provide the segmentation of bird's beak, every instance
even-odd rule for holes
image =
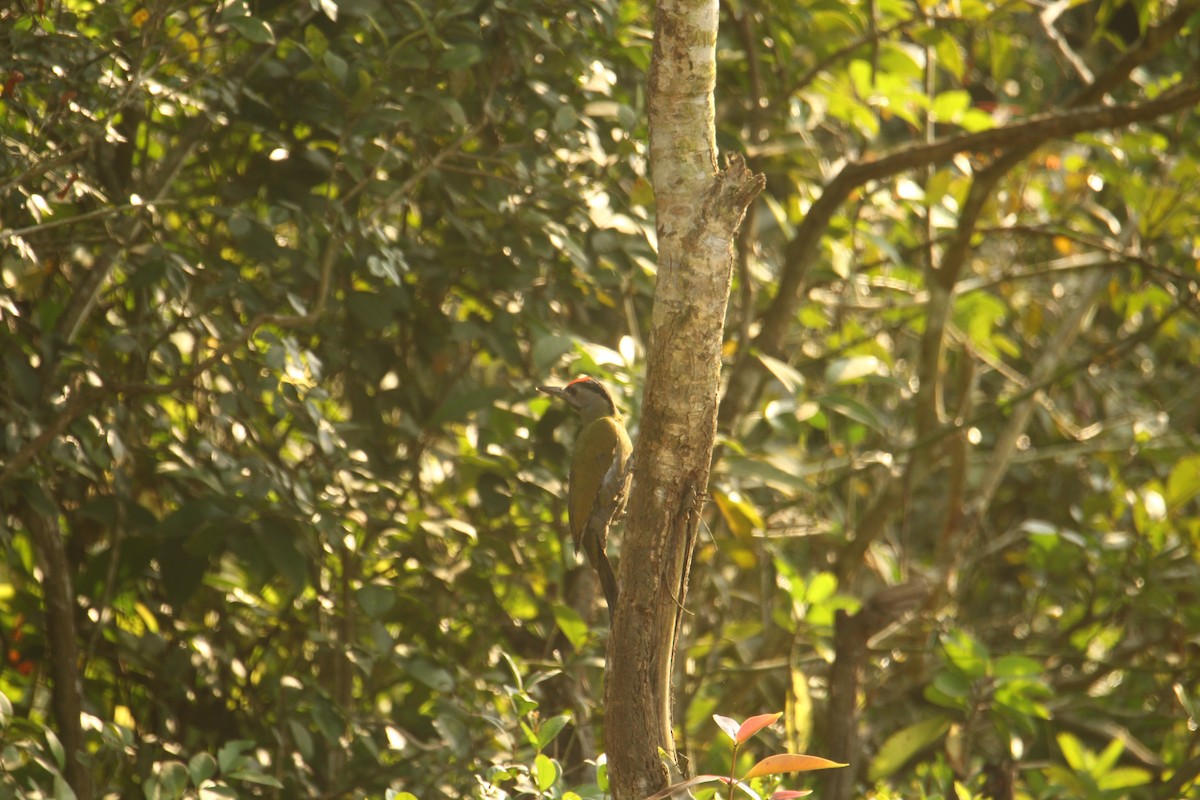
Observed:
[[[561,398],[564,393],[563,387],[543,386],[536,386],[536,391]]]

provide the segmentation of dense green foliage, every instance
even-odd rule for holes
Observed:
[[[80,664],[88,764],[98,796],[365,797],[402,789],[426,798],[472,793],[488,782],[514,795],[590,783],[573,765],[588,751],[604,638],[572,607],[561,482],[572,420],[531,389],[549,377],[587,371],[614,386],[636,429],[640,359],[656,269],[642,87],[650,55],[650,13],[642,4],[351,0],[121,3],[92,0],[23,0],[0,12],[0,361],[0,635],[0,782],[25,797],[66,796],[49,666],[54,657]],[[769,177],[741,241],[726,347],[731,367],[770,379],[723,401],[723,443],[689,596],[677,719],[694,766],[725,772],[712,717],[789,709],[785,746],[831,756],[827,715],[837,611],[854,612],[879,589],[919,578],[930,591],[875,638],[859,674],[860,797],[1000,796],[1006,785],[1031,798],[1185,797],[1200,766],[1195,699],[1200,692],[1200,456],[1196,455],[1200,345],[1200,118],[1186,108],[920,156],[925,143],[1068,109],[1092,80],[1113,79],[1083,106],[1133,107],[1196,84],[1198,5],[1084,3],[1056,19],[1022,3],[738,3],[723,5],[717,139]],[[49,652],[45,556],[36,533],[45,524],[63,541],[76,599],[76,653]],[[844,164],[873,163],[900,148],[915,154],[850,186],[835,183]],[[833,187],[846,189],[805,252],[815,206]],[[972,188],[1005,153],[1017,153],[976,207]],[[783,336],[766,341],[774,309],[785,310]],[[1162,42],[1138,33],[1174,23]]]

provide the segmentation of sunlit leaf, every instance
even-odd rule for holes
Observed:
[[[758,359],[771,373],[774,377],[780,381],[788,393],[795,394],[805,385],[804,377],[793,367],[787,363],[763,354],[759,354]]]
[[[48,748],[56,764],[60,770],[65,770],[66,766],[66,755],[62,744],[57,735],[49,729],[45,729],[44,734]]]
[[[1171,469],[1166,488],[1166,500],[1168,508],[1173,510],[1182,507],[1200,494],[1200,456],[1192,455],[1179,459]]]
[[[1128,766],[1113,768],[1102,775],[1097,782],[1099,788],[1107,792],[1123,792],[1141,786],[1146,786],[1154,781],[1154,774],[1149,770],[1141,767]]]
[[[1072,769],[1081,772],[1088,772],[1091,766],[1085,749],[1080,740],[1070,733],[1064,731],[1057,734],[1055,738],[1066,762]]]
[[[850,358],[833,360],[826,370],[826,382],[832,385],[854,382],[868,376],[878,374],[883,366],[879,359],[873,356],[856,356]]]
[[[539,754],[535,757],[533,771],[534,778],[539,791],[546,792],[557,782],[560,770],[556,762],[543,754]]]
[[[763,530],[766,526],[757,509],[744,498],[737,494],[729,494],[715,490],[712,494],[723,517],[735,536],[742,538],[751,537],[756,530]]]
[[[955,629],[941,635],[940,639],[943,650],[949,662],[965,675],[971,677],[983,677],[989,670],[989,656],[982,643],[965,630]]]
[[[846,767],[846,764],[815,756],[799,754],[778,754],[764,758],[754,765],[742,778],[746,780],[767,775]]]

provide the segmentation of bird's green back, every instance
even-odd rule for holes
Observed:
[[[617,470],[624,471],[631,449],[631,444],[628,435],[619,420],[609,415],[587,423],[581,428],[575,443],[570,473],[568,505],[570,529],[573,541],[578,546],[596,497],[616,453],[618,459]]]

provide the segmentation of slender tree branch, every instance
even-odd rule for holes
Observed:
[[[69,343],[73,341],[91,313],[101,290],[115,263],[118,250],[130,247],[146,228],[143,216],[139,215],[132,219],[106,255],[99,259],[76,289],[56,327],[62,342]],[[147,193],[151,197],[146,203],[151,206],[164,202],[169,189],[191,154],[206,136],[210,126],[208,119],[200,118],[191,127],[190,133],[183,142],[171,150],[169,156],[150,182]],[[46,375],[53,375],[52,369]]]
[[[1095,81],[1094,75],[1080,56],[1070,47],[1065,38],[1054,25],[1060,15],[1071,6],[1070,0],[1058,0],[1046,7],[1038,17],[1039,21],[1046,36],[1051,42],[1084,83],[1091,84]]]
[[[88,151],[88,145],[82,145],[46,158],[33,162],[24,171],[13,177],[0,183],[0,195],[5,194],[13,188],[34,178],[38,178],[54,168],[73,161]],[[14,142],[6,137],[5,144],[9,146],[14,146],[24,151],[28,149],[21,143]]]
[[[981,481],[972,502],[974,506],[972,514],[977,524],[986,514],[1003,477],[1007,472],[1010,460],[1016,449],[1019,438],[1024,435],[1035,408],[1038,392],[1034,392],[1015,405],[993,448],[987,471]],[[1033,369],[1030,382],[1034,385],[1044,384],[1051,376],[1056,374],[1069,347],[1093,309],[1099,295],[1108,282],[1108,274],[1102,270],[1097,270],[1087,277],[1078,291],[1079,300],[1055,332],[1049,344],[1039,357]]]
[[[874,28],[821,59],[800,76],[790,87],[790,91],[794,94],[811,84],[818,76],[849,55],[867,45],[876,46],[884,39],[894,33],[906,30],[916,25],[931,22],[961,22],[963,17],[955,15],[922,15],[908,18],[880,28]],[[1015,5],[1011,0],[1005,5]]]
[[[77,378],[75,383],[65,393],[68,398],[66,405],[42,431],[18,450],[0,469],[0,486],[10,480],[74,422],[94,406],[118,396],[129,398],[144,396],[170,394],[191,385],[218,363],[240,348],[263,328],[269,326],[285,329],[297,329],[314,323],[324,314],[336,255],[344,240],[344,235],[331,232],[323,250],[317,296],[309,313],[295,315],[261,314],[255,317],[235,335],[225,341],[210,354],[186,372],[171,380],[161,383],[113,385],[97,389],[86,388],[82,377]]]
[[[927,436],[892,452],[897,459],[907,456],[903,470],[886,478],[855,527],[855,535],[838,553],[837,572],[842,584],[849,585],[860,571],[866,551],[872,542],[880,536],[895,512],[905,486],[920,484],[933,468],[935,458],[927,454],[941,448],[945,440],[963,430],[980,424],[990,417],[1019,407],[1056,383],[1095,364],[1112,359],[1149,339],[1179,313],[1192,308],[1192,301],[1186,299],[1165,312],[1161,318],[1101,351],[1092,352],[1065,366],[1060,366],[1040,378],[1030,378],[1024,389],[992,407],[974,414],[972,418],[958,420],[940,427]],[[973,513],[967,523],[975,530],[982,518]]]
[[[849,163],[831,180],[798,227],[785,252],[785,267],[776,296],[763,318],[759,333],[751,346],[742,348],[731,371],[719,418],[726,430],[756,395],[759,376],[755,351],[779,357],[807,275],[825,231],[841,203],[858,187],[873,180],[881,180],[907,170],[946,160],[957,153],[1004,151],[992,164],[985,180],[992,185],[1040,144],[1093,130],[1120,127],[1184,109],[1200,101],[1200,85],[1194,80],[1180,84],[1149,102],[1110,107],[1086,108],[1102,101],[1107,94],[1128,79],[1133,70],[1171,42],[1200,5],[1198,0],[1180,4],[1094,82],[1079,92],[1065,111],[1035,116],[1022,121],[984,131],[943,138],[932,143],[905,146],[879,157]],[[956,237],[969,244],[971,232],[961,225]],[[986,200],[985,185],[976,190],[972,192]]]
[[[25,236],[34,233],[40,233],[57,228],[114,216],[120,215],[128,211],[140,211],[153,210],[151,203],[129,203],[121,205],[104,207],[72,216],[55,218],[47,221],[16,229],[0,229],[0,244],[15,237]],[[165,205],[174,201],[157,201],[154,205]]]

